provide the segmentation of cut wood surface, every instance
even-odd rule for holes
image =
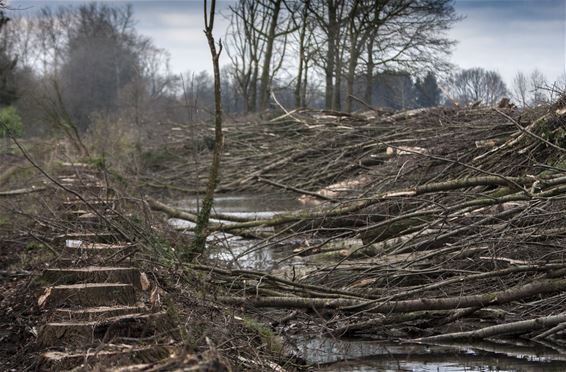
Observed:
[[[127,314],[94,321],[79,321],[49,322],[42,327],[38,337],[38,344],[43,347],[63,346],[61,345],[74,346],[80,345],[84,346],[93,345],[96,341],[101,342],[106,342],[120,337],[137,338],[148,337],[171,328],[167,319],[167,314],[163,313],[135,314]]]
[[[65,307],[85,307],[111,305],[134,305],[137,301],[137,296],[134,288],[131,284],[115,283],[87,283],[81,284],[60,285],[46,288],[45,292],[40,301],[40,306],[48,308]]]
[[[59,371],[72,369],[83,364],[90,365],[105,365],[136,364],[148,362],[154,362],[165,358],[169,356],[171,352],[170,348],[162,346],[145,346],[141,347],[123,346],[118,347],[114,347],[115,350],[102,350],[95,353],[69,352],[52,351],[44,353],[40,356],[39,369],[43,371]]]
[[[76,309],[55,309],[53,315],[53,320],[59,322],[64,320],[75,321],[99,321],[111,317],[129,314],[143,313],[147,310],[144,304],[137,304],[139,305],[128,306],[124,305],[91,307]]]
[[[119,267],[88,266],[79,268],[55,268],[47,269],[43,272],[42,279],[49,284],[54,285],[84,283],[117,283],[130,284],[141,289],[140,272],[137,268]]]

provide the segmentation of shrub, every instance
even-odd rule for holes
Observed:
[[[8,135],[17,137],[23,135],[23,127],[21,119],[16,109],[12,106],[8,106],[0,110],[0,137],[8,137]]]

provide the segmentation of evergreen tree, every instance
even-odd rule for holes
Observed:
[[[386,71],[376,75],[374,81],[374,94],[376,106],[391,108],[395,110],[401,110],[413,108],[415,105],[415,88],[410,74],[405,71]]]
[[[437,107],[440,103],[441,95],[441,91],[438,85],[436,77],[434,73],[428,72],[424,79],[418,78],[415,84],[416,96],[416,102],[418,107]]]

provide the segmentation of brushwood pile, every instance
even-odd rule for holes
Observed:
[[[287,251],[280,263],[294,268],[270,273],[236,269],[233,264],[223,265],[212,261],[195,269],[209,271],[228,291],[220,300],[233,305],[300,312],[296,321],[329,311],[332,320],[319,320],[320,331],[338,336],[358,334],[423,342],[515,336],[560,341],[566,322],[566,264],[564,260],[566,175],[566,98],[549,105],[521,110],[512,106],[420,109],[394,113],[377,110],[354,114],[327,111],[295,110],[267,120],[251,120],[233,123],[225,129],[226,141],[219,192],[291,192],[306,204],[304,210],[281,214],[272,218],[216,224],[212,230],[243,236],[258,235],[253,251],[276,247]],[[188,188],[196,190],[200,187],[173,163],[151,174],[155,182],[148,188],[173,191]],[[176,150],[190,152],[196,150],[185,142]],[[301,268],[293,267],[300,256]]]

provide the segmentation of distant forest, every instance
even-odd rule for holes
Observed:
[[[241,0],[234,3],[225,15],[231,22],[223,40],[223,51],[230,62],[221,68],[223,109],[229,115],[257,113],[281,106],[290,109],[300,107],[321,108],[348,112],[373,108],[382,108],[398,110],[442,105],[493,104],[507,95],[519,106],[529,106],[553,100],[553,84],[565,85],[566,78],[556,83],[550,82],[539,72],[518,73],[511,87],[507,87],[498,73],[481,68],[459,69],[447,62],[455,41],[448,38],[447,32],[460,18],[450,0],[369,1],[323,0],[289,1],[281,0]],[[91,3],[75,6],[45,7],[32,16],[22,16],[14,9],[3,23],[0,44],[0,106],[17,108],[27,136],[60,131],[67,133],[93,131],[111,123],[139,129],[162,122],[185,123],[208,119],[213,102],[212,77],[207,71],[175,74],[170,71],[168,52],[160,48],[148,37],[138,32],[132,7],[105,3]]]

